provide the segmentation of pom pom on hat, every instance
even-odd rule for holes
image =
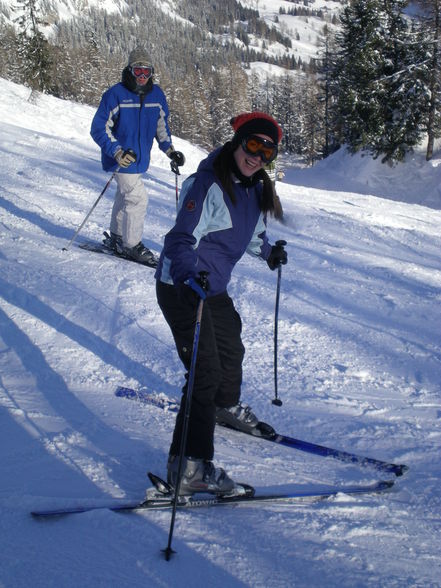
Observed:
[[[266,113],[258,111],[247,113],[242,113],[234,117],[230,120],[230,124],[235,132],[234,141],[238,143],[244,138],[252,134],[263,134],[269,136],[276,145],[280,143],[283,135],[282,129],[275,119]]]
[[[128,65],[131,66],[136,64],[141,65],[152,65],[152,61],[150,56],[144,48],[139,47],[132,50],[129,55]]]

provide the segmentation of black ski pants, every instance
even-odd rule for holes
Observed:
[[[232,300],[227,293],[223,293],[207,298],[204,303],[199,335],[199,342],[186,447],[184,451],[184,456],[212,460],[214,453],[214,435],[216,407],[230,407],[239,403],[242,378],[242,365],[244,354],[244,348],[241,338],[241,319],[235,308]],[[165,318],[171,329],[179,356],[187,371],[186,379],[188,383],[188,372],[190,368],[196,319],[196,314],[199,298],[189,286],[183,285],[177,287],[163,283],[157,280],[157,300]],[[187,387],[187,382],[183,388],[183,396],[175,427],[170,451],[170,455],[179,455]]]

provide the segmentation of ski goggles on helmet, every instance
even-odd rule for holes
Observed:
[[[271,141],[265,139],[261,137],[255,135],[251,135],[241,140],[241,145],[244,151],[248,154],[254,156],[260,156],[263,162],[267,164],[273,161],[277,157],[278,151],[278,146]]]
[[[149,66],[138,66],[134,65],[136,66],[131,66],[130,70],[135,77],[144,77],[148,79],[153,75],[153,67]]]

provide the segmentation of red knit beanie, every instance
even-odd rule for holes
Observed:
[[[242,113],[234,117],[229,121],[235,133],[233,142],[240,143],[242,139],[252,134],[263,134],[269,136],[276,145],[280,143],[283,135],[281,127],[274,118],[263,112],[256,111],[248,113]]]

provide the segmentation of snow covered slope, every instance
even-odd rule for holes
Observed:
[[[365,175],[358,160],[348,159],[312,170],[288,169],[278,189],[286,214],[285,224],[269,221],[270,240],[282,238],[288,242],[289,264],[283,268],[279,321],[279,391],[284,406],[273,406],[273,338],[276,274],[260,261],[244,257],[235,270],[230,289],[243,320],[245,350],[243,397],[261,417],[288,435],[411,466],[390,494],[355,498],[341,494],[331,501],[299,507],[283,505],[247,506],[178,513],[173,546],[178,553],[168,564],[159,552],[166,544],[171,515],[165,512],[126,514],[98,511],[50,521],[34,521],[29,514],[32,509],[88,501],[98,503],[114,498],[141,499],[148,484],[148,468],[163,476],[173,424],[173,415],[114,396],[120,384],[178,396],[184,378],[169,331],[157,307],[152,269],[73,248],[62,252],[109,177],[100,169],[98,149],[88,135],[93,109],[45,96],[28,103],[29,90],[0,79],[0,537],[0,587],[5,588],[93,588],[232,587],[273,588],[310,587],[440,587],[441,458],[441,211],[412,203],[411,164],[390,170],[384,184]],[[378,473],[292,450],[223,430],[216,433],[216,460],[236,478],[262,488],[310,489],[327,485],[365,483],[378,479]],[[168,159],[156,149],[145,182],[151,198],[144,233],[146,244],[158,252],[174,218],[175,186]],[[114,187],[109,188],[78,239],[96,238],[108,227]],[[178,138],[173,142],[187,157],[183,178],[194,170],[205,153]],[[426,193],[438,170],[433,166],[424,168],[421,190]],[[377,197],[395,185],[394,200]]]

